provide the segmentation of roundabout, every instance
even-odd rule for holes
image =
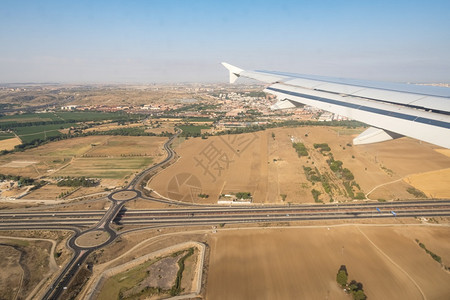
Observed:
[[[139,196],[140,194],[138,191],[134,190],[122,190],[111,194],[111,195],[108,196],[113,200],[118,201],[126,201],[131,200]]]
[[[81,235],[76,238],[75,243],[78,247],[85,248],[90,248],[99,246],[103,244],[109,240],[111,236],[107,231],[101,230],[93,230],[81,234]]]

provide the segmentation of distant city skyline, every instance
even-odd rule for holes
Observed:
[[[6,1],[1,2],[0,17],[0,83],[29,82],[90,83],[127,83],[226,82],[229,76],[220,63],[225,61],[246,69],[260,69],[384,81],[429,83],[434,82],[450,83],[450,1],[442,1],[292,1],[100,1]]]

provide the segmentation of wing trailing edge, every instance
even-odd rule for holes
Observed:
[[[385,141],[403,136],[407,136],[450,149],[450,88],[392,83],[386,83],[308,75],[304,75],[269,71],[248,71],[226,63],[221,63],[230,71],[230,83],[235,82],[238,77],[244,77],[268,83],[264,91],[276,95],[279,101],[270,108],[275,109],[282,109],[296,106],[300,103],[308,105],[347,117],[373,126],[354,139],[354,144],[365,144]]]

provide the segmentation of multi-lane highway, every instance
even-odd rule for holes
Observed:
[[[122,208],[123,203],[113,202],[113,208],[105,212],[104,210],[88,211],[20,212],[0,212],[0,229],[23,228],[43,228],[63,225],[80,229],[94,226],[95,230],[103,227],[112,219],[113,223],[127,225],[164,225],[168,227],[183,224],[194,225],[225,223],[265,222],[281,221],[322,220],[369,218],[394,218],[394,211],[397,218],[408,217],[419,217],[450,216],[450,200],[427,200],[425,201],[410,201],[383,203],[312,205],[278,206],[258,207],[251,206],[245,207],[219,207],[215,206],[196,208],[178,208],[162,210],[131,210]]]
[[[405,201],[391,202],[351,203],[278,206],[253,206],[220,207],[212,205],[188,204],[166,199],[161,199],[145,196],[141,191],[143,181],[156,173],[158,169],[172,161],[176,155],[170,144],[179,135],[179,131],[163,145],[168,155],[163,161],[143,171],[134,178],[124,190],[116,191],[107,196],[112,205],[106,210],[72,211],[34,211],[21,210],[0,212],[0,230],[47,229],[61,229],[72,230],[75,234],[68,240],[68,245],[74,252],[70,262],[61,270],[56,279],[46,292],[42,299],[59,299],[64,291],[83,263],[92,252],[108,245],[120,235],[132,231],[150,228],[185,226],[196,226],[261,222],[290,222],[310,220],[336,220],[343,219],[425,217],[450,216],[450,200]],[[182,208],[146,210],[131,210],[123,208],[126,202],[138,198],[172,204]],[[84,237],[88,236],[92,232],[104,234],[106,239],[98,244],[88,245],[81,242]],[[125,229],[118,233],[110,227],[112,223],[123,225]],[[132,229],[126,229],[127,225],[134,225]]]

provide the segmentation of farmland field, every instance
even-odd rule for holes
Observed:
[[[55,173],[54,176],[69,176],[76,177],[82,175],[88,177],[101,178],[120,179],[124,178],[128,175],[149,165],[153,162],[153,158],[143,157],[136,158],[82,158],[78,159],[67,167]]]
[[[167,138],[155,137],[132,137],[110,136],[88,136],[50,143],[22,152],[18,152],[0,156],[0,166],[4,174],[27,176],[33,178],[44,175],[49,176],[82,176],[104,178],[113,178],[122,179],[157,161],[162,160],[165,152],[161,148]],[[21,162],[32,162],[32,164],[21,164]]]
[[[9,139],[14,137],[14,134],[12,133],[0,132],[0,140],[2,140]]]
[[[0,117],[0,128],[9,129],[13,130],[20,137],[24,143],[30,142],[36,139],[41,139],[43,140],[48,137],[58,136],[61,135],[60,130],[71,127],[80,122],[111,121],[116,121],[121,120],[125,121],[130,120],[136,120],[142,117],[139,115],[130,115],[120,112],[111,113],[97,112],[51,112],[53,113],[26,114],[6,116]],[[5,134],[0,135],[0,140],[4,136],[11,136],[11,134],[5,135]]]
[[[448,299],[450,295],[450,275],[417,244],[415,239],[422,241],[434,252],[442,256],[444,264],[450,265],[450,232],[447,227],[405,226],[349,226],[332,226],[254,230],[256,229],[222,231],[211,237],[211,254],[206,299],[350,299],[336,283],[336,275],[340,265],[346,265],[349,275],[349,281],[353,279],[362,283],[368,299]]]
[[[188,135],[201,134],[201,130],[204,129],[209,129],[212,127],[205,125],[181,125],[176,127],[180,128],[183,132],[183,135]]]
[[[14,128],[15,133],[20,137],[23,142],[29,142],[36,139],[40,139],[44,140],[47,137],[53,136],[57,136],[61,135],[60,130],[65,128],[69,128],[75,125],[75,123],[68,123],[64,124],[58,124],[40,125],[34,126],[20,127]]]
[[[8,116],[4,116],[0,117],[0,124],[2,125],[6,123],[19,123],[38,122],[55,121],[59,121],[60,119],[53,113],[43,113],[39,114],[33,113],[28,113],[26,114],[12,115]]]
[[[243,192],[250,192],[255,203],[301,203],[314,202],[311,190],[314,189],[320,192],[319,200],[325,202],[332,200],[345,201],[349,200],[343,181],[331,170],[327,162],[329,157],[314,147],[315,143],[328,143],[335,160],[343,161],[343,168],[348,168],[354,176],[355,183],[359,186],[362,193],[369,193],[370,199],[407,199],[415,197],[406,191],[411,186],[402,179],[411,175],[441,170],[450,168],[450,158],[434,149],[440,148],[408,138],[404,138],[380,144],[351,146],[352,139],[360,130],[342,128],[342,133],[338,127],[315,127],[279,128],[237,135],[212,136],[207,139],[190,139],[177,146],[176,151],[181,157],[176,163],[162,171],[149,182],[148,186],[167,197],[173,197],[174,191],[179,194],[177,200],[186,199],[200,203],[216,203],[220,194]],[[179,188],[171,185],[171,180],[188,173],[199,180],[195,188],[201,188],[201,192],[209,195],[209,198],[191,198],[192,190],[189,186]],[[307,179],[303,166],[316,170],[328,179],[331,193],[327,194],[321,182],[312,182]],[[293,141],[304,143],[309,155],[299,158],[292,145]],[[442,194],[429,185],[426,193],[438,197]],[[440,177],[441,187],[450,186],[450,177]]]
[[[3,150],[13,150],[16,145],[20,145],[21,144],[21,140],[15,137],[10,137],[12,138],[4,139],[0,139],[0,151]]]
[[[25,123],[40,122],[58,121],[77,122],[96,121],[107,120],[120,120],[130,118],[130,119],[135,119],[140,117],[137,115],[129,115],[125,113],[121,112],[108,113],[106,112],[53,112],[51,113],[39,113],[14,115],[8,116],[4,116],[0,117],[0,125]]]

